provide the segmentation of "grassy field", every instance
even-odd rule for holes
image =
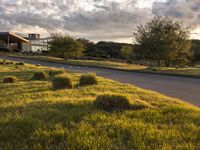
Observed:
[[[77,65],[88,66],[101,67],[119,69],[123,70],[138,71],[154,73],[159,73],[179,75],[187,75],[196,77],[200,77],[200,65],[196,65],[195,67],[177,68],[173,67],[158,67],[160,68],[154,67],[150,67],[142,65],[134,64],[129,64],[120,62],[106,61],[85,60],[67,60],[59,58],[52,57],[46,56],[20,56],[23,58],[27,58],[35,60],[49,61],[52,62],[60,62],[68,64]]]
[[[105,149],[147,149],[151,150],[194,149],[200,149],[200,109],[176,99],[170,98],[155,92],[144,90],[131,85],[121,84],[114,81],[98,77],[99,83],[98,85],[79,87],[77,85],[80,74],[67,73],[73,80],[74,85],[73,89],[67,90],[61,90],[53,91],[50,80],[46,81],[34,81],[30,80],[34,72],[41,70],[48,72],[53,68],[48,68],[29,65],[1,64],[0,69],[0,149],[78,149],[84,150]],[[109,113],[95,108],[92,103],[98,96],[106,93],[127,95],[131,100],[131,105],[144,105],[144,109],[134,109],[121,112],[115,112]],[[20,80],[18,83],[8,84],[1,83],[3,78],[10,75],[18,77]]]

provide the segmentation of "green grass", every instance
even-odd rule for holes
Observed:
[[[27,58],[35,60],[49,61],[52,62],[60,62],[73,65],[89,66],[98,67],[103,67],[108,68],[125,70],[132,71],[138,71],[154,73],[159,73],[179,75],[187,75],[195,77],[200,77],[200,66],[198,65],[196,65],[196,67],[177,68],[173,67],[150,67],[142,65],[133,64],[129,64],[121,62],[105,61],[87,60],[67,60],[59,58],[47,56],[19,56],[17,57]]]
[[[73,65],[89,66],[100,67],[113,68],[127,70],[137,70],[146,69],[147,67],[145,66],[133,64],[129,64],[120,62],[109,61],[105,61],[89,60],[74,60],[70,59],[66,60],[61,58],[46,56],[25,56],[27,55],[23,56],[18,56],[17,54],[17,57],[33,59],[34,60],[38,60],[54,62],[60,62]]]
[[[155,92],[144,90],[131,85],[121,84],[117,82],[103,78],[98,77],[99,84],[97,85],[82,87],[77,86],[81,74],[67,73],[72,79],[74,84],[73,89],[59,90],[53,90],[50,80],[44,81],[34,81],[30,80],[33,73],[43,70],[48,73],[52,68],[40,67],[31,65],[17,66],[10,64],[8,65],[0,65],[0,149],[78,149],[84,149],[88,150],[101,149],[155,149],[159,150],[163,149],[200,149],[200,109],[176,99],[170,98]],[[104,94],[119,94],[119,93],[130,98],[133,106],[139,102],[145,104],[146,108],[129,110],[121,112],[114,112],[110,113],[98,110],[92,105],[97,96]],[[3,84],[2,79],[6,76],[16,76],[21,80],[17,83],[11,84]]]

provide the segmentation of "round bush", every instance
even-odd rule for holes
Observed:
[[[4,65],[9,65],[11,63],[7,62],[4,62]]]
[[[55,77],[54,77],[52,81],[53,90],[54,89],[56,90],[61,89],[72,89],[73,85],[71,78],[66,75],[60,75]]]
[[[98,81],[95,74],[85,74],[81,76],[79,81],[79,85],[81,86],[92,85],[98,84]]]
[[[52,70],[49,72],[49,76],[55,77],[53,76],[59,75],[65,73],[65,70]]]
[[[16,65],[22,65],[22,66],[26,64],[23,62],[17,62]]]
[[[129,99],[127,97],[119,95],[100,95],[102,96],[98,96],[94,102],[94,106],[100,109],[107,111],[122,111],[130,108],[131,104],[130,106]]]
[[[9,77],[5,77],[3,80],[3,83],[14,83],[18,81],[18,79],[16,77],[12,76],[7,76]]]
[[[35,72],[33,75],[32,80],[47,80],[48,77],[46,73],[42,71],[40,72]]]
[[[11,61],[10,64],[13,64],[11,65],[15,64],[15,63]]]

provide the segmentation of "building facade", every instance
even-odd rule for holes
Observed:
[[[0,32],[0,48],[7,48],[13,50],[17,50],[23,52],[38,52],[45,51],[49,50],[49,44],[52,39],[51,37],[47,38],[40,38],[40,34],[34,34],[36,33],[30,34],[28,34],[28,37],[21,37],[14,33],[10,32]]]

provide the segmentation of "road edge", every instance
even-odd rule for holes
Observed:
[[[21,56],[3,56],[6,57],[16,58],[30,60],[41,61],[45,62],[54,63],[66,65],[76,66],[79,67],[83,67],[96,68],[103,69],[114,70],[119,71],[132,72],[136,73],[151,74],[156,75],[171,76],[178,77],[193,78],[200,79],[200,75],[198,78],[198,76],[190,75],[182,74],[168,73],[152,72],[148,71],[134,70],[130,70],[115,68],[104,67],[98,66],[93,66],[79,65],[71,64],[64,62],[59,62],[47,60],[42,60],[30,58],[28,58]],[[2,56],[1,54],[0,56]]]

